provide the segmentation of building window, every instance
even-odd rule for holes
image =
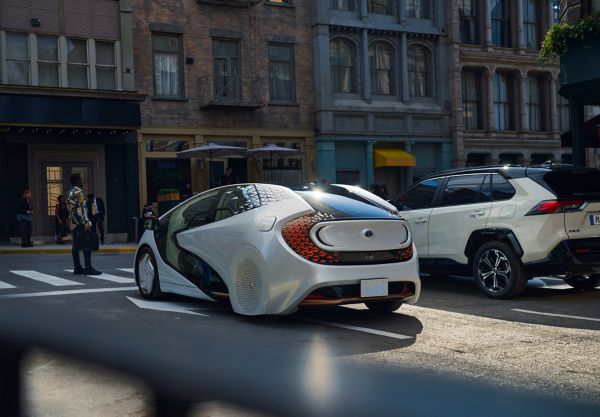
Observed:
[[[67,39],[67,68],[68,86],[71,88],[88,88],[88,60],[87,41],[80,39]]]
[[[371,81],[372,93],[375,95],[393,95],[393,81],[394,77],[393,66],[393,55],[391,46],[384,42],[375,42],[369,48],[369,57],[371,76]]]
[[[512,104],[512,90],[513,82],[508,74],[499,73],[495,73],[493,77],[493,91],[494,113],[494,125],[497,130],[514,130]]]
[[[410,95],[418,97],[432,96],[432,72],[430,55],[425,47],[416,45],[409,48],[408,53],[408,65],[410,89]]]
[[[525,104],[527,124],[528,124],[527,128],[532,131],[543,131],[542,100],[542,83],[539,77],[530,75],[526,78],[526,95]]]
[[[11,84],[30,85],[30,53],[29,48],[28,35],[22,33],[6,32],[6,56],[7,82]]]
[[[476,6],[476,0],[459,0],[459,14],[460,24],[461,42],[468,44],[476,44],[479,42],[477,13]]]
[[[96,67],[97,89],[106,90],[112,90],[116,89],[116,64],[114,43],[110,42],[96,41]]]
[[[464,70],[462,76],[462,96],[464,120],[465,129],[470,130],[477,130],[482,129],[481,116],[481,73],[477,70]]]
[[[430,0],[407,0],[407,14],[409,18],[426,19],[431,18],[430,8],[429,6]]]
[[[213,45],[213,61],[215,77],[215,96],[219,98],[241,98],[239,58],[239,42],[231,40],[214,40]]]
[[[181,41],[181,37],[176,35],[160,34],[153,34],[152,39],[154,70],[154,74],[155,96],[166,98],[179,98],[183,96],[182,92]]]
[[[330,40],[331,79],[332,77],[332,91],[335,93],[355,93],[357,89],[356,86],[356,58],[355,49],[352,43],[348,40],[340,38]]]
[[[37,35],[37,58],[38,72],[39,86],[48,87],[59,87],[59,63],[58,42],[58,38],[54,36],[47,36]]]
[[[491,0],[491,9],[492,31],[492,41],[494,45],[502,47],[512,47],[510,17],[508,6],[508,2],[504,0]]]
[[[293,47],[291,45],[273,44],[269,44],[269,75],[270,97],[271,101],[283,101],[292,102],[294,99]]]
[[[525,47],[528,49],[536,50],[540,48],[540,23],[538,6],[538,2],[535,0],[522,0],[522,6],[523,24]]]
[[[397,6],[397,0],[367,0],[367,5],[368,13],[387,15],[391,15],[393,16],[397,14],[396,4]]]
[[[356,0],[330,0],[330,9],[337,10],[354,11],[356,10],[355,1]]]

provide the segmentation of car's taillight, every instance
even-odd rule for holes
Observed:
[[[282,234],[285,241],[296,253],[308,260],[322,264],[335,264],[339,263],[338,257],[338,253],[334,252],[328,252],[321,249],[314,244],[310,238],[310,228],[320,220],[318,216],[314,215],[308,215],[292,220],[283,227]]]
[[[527,216],[534,215],[539,215],[561,213],[567,212],[576,211],[580,210],[580,207],[584,204],[584,200],[546,200],[539,203],[535,206],[526,214]]]

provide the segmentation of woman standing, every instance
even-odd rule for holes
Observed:
[[[17,219],[19,223],[21,235],[21,247],[32,247],[33,245],[31,238],[32,221],[33,209],[31,201],[31,191],[27,188],[23,193],[23,198],[21,199],[17,209]]]

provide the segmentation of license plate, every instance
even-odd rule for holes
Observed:
[[[592,214],[590,215],[589,216],[590,224],[592,225],[596,225],[600,224],[600,214]]]
[[[369,280],[361,280],[361,297],[365,298],[372,297],[380,297],[388,295],[388,279],[371,279]]]

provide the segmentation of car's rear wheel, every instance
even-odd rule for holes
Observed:
[[[523,268],[520,260],[511,247],[503,242],[499,241],[492,241],[482,245],[476,253],[473,259],[473,273],[477,287],[489,297],[499,299],[506,299],[515,297],[524,291],[526,287],[528,278],[526,273]]]
[[[163,295],[160,288],[159,274],[155,257],[151,249],[147,247],[143,247],[138,252],[135,267],[135,278],[140,294],[147,299],[160,299]]]
[[[591,290],[596,287],[600,286],[600,274],[590,274],[586,275],[572,275],[563,279],[566,283],[574,288],[581,290]]]
[[[403,300],[382,300],[384,301],[379,301],[365,302],[365,304],[369,310],[378,313],[390,313],[400,308],[403,303]]]

